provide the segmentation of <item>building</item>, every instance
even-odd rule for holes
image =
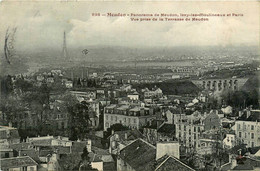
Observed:
[[[0,138],[1,140],[5,140],[9,143],[11,144],[16,143],[20,143],[20,138],[17,128],[11,127],[11,125],[9,126],[0,126]]]
[[[136,92],[128,93],[127,97],[131,100],[139,100],[139,93],[135,91]]]
[[[201,134],[204,130],[204,125],[203,121],[205,116],[195,112],[195,113],[191,115],[179,114],[174,114],[174,121],[176,132],[176,137],[182,146],[190,148],[194,148],[196,149],[200,147],[200,138]]]
[[[109,136],[109,140],[110,144],[109,148],[109,152],[113,154],[118,154],[120,150],[133,141],[139,138],[143,138],[143,136],[141,132],[135,129],[135,130],[117,131],[113,133],[113,134]]]
[[[218,111],[215,110],[215,111],[212,110],[206,117],[204,120],[204,129],[205,131],[213,129],[220,129],[221,125],[221,123],[220,119],[218,115]]]
[[[227,134],[226,135],[226,136],[223,141],[223,147],[225,148],[229,148],[229,149],[234,147],[236,144],[236,139],[235,134],[229,133]]]
[[[104,130],[106,130],[112,125],[119,123],[130,128],[138,129],[145,125],[148,121],[153,119],[156,118],[153,108],[148,108],[144,107],[127,105],[123,104],[118,105],[114,104],[105,107],[104,112]]]
[[[37,162],[34,161],[31,157],[27,156],[24,156],[20,157],[14,157],[10,158],[0,159],[0,167],[2,171],[13,171],[17,170],[22,171],[37,171]]]
[[[162,97],[163,95],[163,93],[161,89],[156,87],[154,88],[151,90],[150,90],[147,88],[142,90],[143,93],[144,91],[144,98],[149,98]]]
[[[171,141],[176,140],[175,134],[176,135],[175,125],[173,124],[163,123],[157,130],[157,132],[158,136],[157,136],[159,141]]]
[[[75,96],[76,96],[76,98],[80,101],[92,99],[96,99],[96,90],[94,89],[88,89],[85,91],[70,91],[71,94]]]
[[[235,134],[239,143],[247,144],[247,147],[251,147],[260,146],[260,133],[259,135],[260,127],[260,110],[245,110],[237,120],[236,119],[235,126]]]
[[[162,126],[163,121],[161,120],[156,120],[158,119],[154,120],[153,120],[149,122],[143,127],[143,131],[144,139],[151,144],[155,145],[158,140],[159,140],[158,138],[158,134],[157,129],[158,129],[161,124]]]
[[[117,170],[120,171],[126,170],[137,171],[145,171],[143,170],[155,171],[159,170],[160,171],[164,170],[171,171],[179,170],[188,171],[193,171],[195,170],[191,168],[183,163],[179,160],[179,145],[177,142],[173,142],[157,143],[156,147],[141,139],[138,139],[131,143],[121,150],[118,156],[117,161]]]

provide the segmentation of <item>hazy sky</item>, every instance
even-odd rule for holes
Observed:
[[[259,2],[54,2],[9,2],[0,2],[0,46],[3,46],[5,32],[7,28],[17,27],[16,42],[16,48],[25,50],[43,47],[62,48],[63,31],[67,31],[67,43],[69,47],[87,46],[94,45],[129,46],[133,47],[144,46],[162,46],[166,47],[177,46],[190,46],[219,45],[223,46],[230,45],[259,45]],[[213,17],[207,22],[133,22],[127,17],[117,17],[113,18],[103,17],[91,17],[92,12],[109,13],[178,13],[225,13],[236,13],[243,14],[243,17],[227,17],[223,18],[217,17]]]

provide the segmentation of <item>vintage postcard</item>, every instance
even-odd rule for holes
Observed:
[[[260,3],[256,1],[101,1],[50,1],[30,0],[26,1],[0,0],[0,96],[0,171],[82,171],[86,170],[107,171],[173,171],[260,170],[260,102],[259,95],[260,53]]]

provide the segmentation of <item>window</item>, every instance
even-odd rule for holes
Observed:
[[[133,119],[133,122],[136,123],[136,119]]]
[[[5,154],[5,158],[9,158],[9,153],[7,151]]]
[[[240,124],[238,124],[238,128],[240,131],[241,128]]]
[[[254,125],[251,125],[251,130],[254,130]]]
[[[184,131],[186,131],[186,125],[184,125]]]
[[[196,132],[196,127],[194,127],[194,132]]]
[[[254,133],[251,133],[251,139],[254,139]]]
[[[251,147],[254,147],[254,142],[252,142],[251,145]]]
[[[181,125],[179,125],[179,130],[181,130]]]
[[[239,138],[241,138],[241,134],[243,133],[239,132]]]
[[[198,127],[198,132],[200,132],[200,127]]]
[[[194,134],[194,139],[196,139],[196,134]]]
[[[106,115],[106,120],[108,120],[108,115]]]

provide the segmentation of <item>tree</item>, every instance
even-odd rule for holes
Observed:
[[[79,154],[77,153],[73,153],[69,154],[61,155],[60,160],[60,164],[62,167],[64,171],[66,171],[79,170],[80,162],[81,162],[81,158]]]
[[[71,129],[70,138],[71,140],[84,139],[89,131],[89,120],[90,122],[89,113],[89,104],[83,101],[84,102],[78,103],[72,106],[68,106],[68,110],[70,119],[70,131]]]

